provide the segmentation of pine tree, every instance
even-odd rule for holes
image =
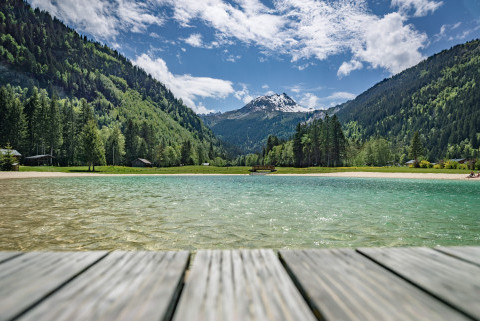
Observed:
[[[193,164],[191,156],[192,150],[192,146],[190,140],[186,140],[182,145],[181,150],[181,163],[185,165],[191,165]]]
[[[96,124],[94,120],[90,120],[84,127],[82,133],[82,157],[85,163],[87,163],[89,167],[89,172],[92,166],[95,172],[95,165],[103,165],[106,163],[105,158],[105,152],[103,144]]]
[[[294,135],[293,142],[294,165],[296,167],[301,167],[303,162],[303,152],[302,139],[304,131],[304,126],[300,123],[296,126],[296,131]]]
[[[107,163],[114,165],[123,163],[123,158],[125,154],[125,138],[118,126],[115,126],[111,131],[106,143],[105,149],[107,161]]]
[[[54,152],[63,142],[61,117],[57,99],[54,95],[50,101],[49,109],[47,116],[48,118],[46,123],[48,124],[46,128],[46,141],[50,149],[50,155],[53,156]]]
[[[416,131],[413,136],[411,141],[409,154],[411,158],[413,158],[415,162],[414,165],[416,167],[420,166],[419,165],[418,159],[422,153],[423,149],[423,148],[418,131]]]

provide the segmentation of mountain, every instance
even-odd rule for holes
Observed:
[[[123,55],[105,45],[89,40],[44,11],[33,9],[24,0],[2,0],[0,6],[0,86],[9,85],[20,88],[9,92],[16,92],[15,97],[25,105],[33,93],[35,88],[47,90],[41,97],[45,97],[45,102],[58,99],[62,110],[69,104],[73,103],[76,114],[80,108],[80,99],[85,99],[94,110],[95,118],[99,128],[119,126],[126,139],[126,164],[135,157],[150,158],[162,158],[161,151],[171,148],[179,163],[183,144],[189,142],[191,157],[196,164],[223,153],[220,143],[194,112],[173,95],[171,91],[140,68],[134,65]],[[39,145],[45,147],[45,140],[37,137],[16,148],[20,149],[27,155],[38,151]],[[25,116],[29,126],[28,131],[32,131],[33,111]],[[0,137],[0,145],[6,145],[4,139]],[[5,121],[6,115],[0,115],[0,120]],[[25,106],[24,111],[29,112]]]
[[[475,157],[479,147],[480,117],[480,40],[474,40],[441,52],[398,74],[377,84],[351,101],[339,106],[338,117],[343,124],[348,136],[364,140],[374,137],[384,137],[408,155],[406,147],[410,144],[414,132],[419,131],[424,147],[424,155],[432,162],[442,158]]]
[[[257,97],[240,109],[223,113],[203,115],[202,117],[206,125],[211,128],[215,135],[229,144],[236,146],[244,153],[261,151],[266,142],[269,135],[274,135],[281,139],[287,139],[291,137],[295,131],[296,125],[301,122],[308,122],[317,118],[323,118],[325,115],[325,111],[308,109],[300,106],[290,97],[286,93]]]
[[[238,112],[242,114],[246,114],[258,111],[262,111],[267,113],[284,112],[312,112],[314,109],[308,109],[300,106],[291,98],[286,94],[284,93],[280,95],[276,94],[273,95],[257,97],[242,108]]]

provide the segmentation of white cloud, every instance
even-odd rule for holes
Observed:
[[[356,96],[355,94],[347,92],[335,92],[329,96],[324,99],[327,100],[350,100],[355,98]]]
[[[261,88],[266,90],[269,89],[269,85],[267,84],[265,84],[261,86]]]
[[[398,13],[392,13],[385,16],[381,19],[377,19],[371,23],[365,31],[363,36],[364,42],[360,48],[354,48],[353,52],[356,59],[370,63],[373,68],[381,67],[386,69],[395,74],[418,63],[424,58],[418,49],[423,48],[428,39],[426,35],[417,32],[412,25],[404,25],[404,18]]]
[[[342,54],[352,54],[352,60],[339,67],[339,76],[348,75],[351,71],[359,69],[366,64],[374,68],[384,68],[393,73],[397,73],[421,61],[423,57],[419,50],[423,48],[428,40],[426,34],[418,32],[413,25],[406,24],[406,18],[403,14],[405,10],[414,10],[417,15],[434,12],[443,2],[428,0],[392,0],[392,6],[398,7],[399,11],[379,17],[371,13],[366,0],[345,0],[339,1],[317,0],[273,0],[273,8],[267,7],[258,0],[237,0],[235,5],[219,0],[192,1],[188,0],[155,0],[160,4],[172,7],[174,19],[183,26],[189,26],[192,21],[199,20],[214,29],[219,44],[231,43],[231,39],[258,46],[265,55],[274,54],[289,55],[293,62],[312,59],[323,60],[333,55]],[[296,66],[300,71],[313,64],[310,60]],[[261,62],[265,61],[265,57],[259,57]]]
[[[225,60],[229,62],[235,62],[240,59],[241,59],[241,55],[229,55]]]
[[[260,56],[259,60],[263,62],[271,55],[288,55],[300,71],[314,64],[313,60],[324,60],[334,55],[343,54],[350,55],[350,62],[346,61],[339,67],[338,76],[344,76],[361,67],[383,68],[393,73],[397,73],[419,62],[424,58],[420,51],[427,44],[427,37],[425,33],[418,32],[414,26],[407,23],[407,14],[411,12],[418,17],[435,11],[443,4],[439,0],[391,0],[392,7],[399,10],[381,17],[375,15],[368,9],[368,0],[273,0],[273,6],[267,6],[259,0],[237,0],[230,2],[223,0],[145,0],[138,2],[123,0],[31,0],[32,5],[48,10],[69,24],[100,39],[112,39],[122,31],[145,32],[150,25],[163,25],[165,17],[160,17],[154,13],[159,6],[169,6],[173,12],[172,18],[185,28],[201,22],[213,30],[214,40],[206,43],[200,33],[194,33],[185,39],[180,39],[192,46],[210,49],[232,44],[236,41],[249,45],[257,46],[264,57]],[[225,57],[226,62],[239,60],[238,54]],[[165,43],[175,44],[174,40],[165,39]]]
[[[236,98],[246,104],[250,102],[253,98],[250,94],[246,84],[241,84],[239,85],[243,88],[242,89],[235,92],[234,94],[235,98]]]
[[[185,42],[193,47],[202,47],[203,45],[202,39],[202,35],[198,33],[194,34],[191,34],[188,38],[184,39]]]
[[[142,68],[156,79],[165,84],[172,92],[175,96],[182,99],[187,106],[191,108],[196,112],[200,113],[209,111],[201,103],[197,106],[194,101],[198,98],[225,98],[234,92],[231,81],[206,77],[196,77],[189,75],[176,75],[170,72],[164,60],[160,58],[154,59],[143,53],[132,62]]]
[[[151,25],[161,25],[165,22],[161,17],[151,14],[152,5],[151,1],[147,2],[132,2],[124,0],[109,1],[105,0],[85,0],[81,1],[73,0],[64,0],[60,1],[50,0],[31,0],[30,2],[33,7],[37,7],[42,10],[46,10],[67,24],[72,25],[84,32],[86,32],[98,39],[108,39],[113,38],[118,35],[120,31],[143,32]]]
[[[325,109],[324,107],[320,105],[320,98],[317,96],[311,93],[304,93],[299,102],[300,105],[308,108],[317,109]]]
[[[363,64],[360,62],[354,59],[349,62],[343,62],[341,66],[339,68],[337,72],[337,76],[341,78],[348,75],[353,71],[356,70],[361,69],[363,68]]]
[[[300,97],[299,104],[306,107],[316,109],[326,109],[330,107],[333,107],[339,104],[349,100],[354,99],[357,95],[347,92],[335,92],[326,97],[320,97],[314,94],[309,92],[305,92]]]
[[[216,110],[208,109],[204,106],[202,102],[200,102],[196,107],[196,113],[199,114],[205,114],[214,113],[215,111]]]
[[[443,1],[429,0],[392,0],[391,4],[393,8],[394,7],[398,7],[401,13],[407,13],[412,10],[414,11],[414,17],[422,17],[434,12],[441,6],[443,5]]]
[[[265,46],[271,48],[276,46],[272,41],[279,38],[276,34],[285,23],[285,18],[274,14],[272,10],[267,7],[257,0],[238,0],[236,6],[225,2],[221,0],[205,0],[201,1],[181,0],[156,0],[161,4],[170,5],[174,11],[174,19],[180,23],[183,27],[188,27],[190,22],[195,19],[201,19],[217,31],[217,35],[220,39],[223,37],[233,37],[247,43],[256,43],[263,42]]]

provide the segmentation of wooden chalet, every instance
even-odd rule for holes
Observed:
[[[25,165],[34,166],[49,165],[55,157],[49,154],[44,154],[46,155],[37,155],[26,157],[25,157],[24,161]]]
[[[141,158],[138,158],[132,161],[132,167],[153,167],[152,163],[149,161],[145,159]]]

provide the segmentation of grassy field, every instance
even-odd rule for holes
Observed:
[[[249,174],[250,167],[237,166],[229,167],[201,166],[188,166],[161,168],[136,168],[120,166],[95,166],[95,172],[105,174]],[[469,170],[451,169],[435,169],[399,167],[311,167],[305,168],[283,167],[277,167],[277,171],[273,174],[304,174],[323,173],[346,172],[380,172],[403,173],[441,173],[466,174],[470,172]],[[20,171],[57,172],[75,173],[84,172],[88,172],[88,166],[65,167],[47,166],[20,166]]]

